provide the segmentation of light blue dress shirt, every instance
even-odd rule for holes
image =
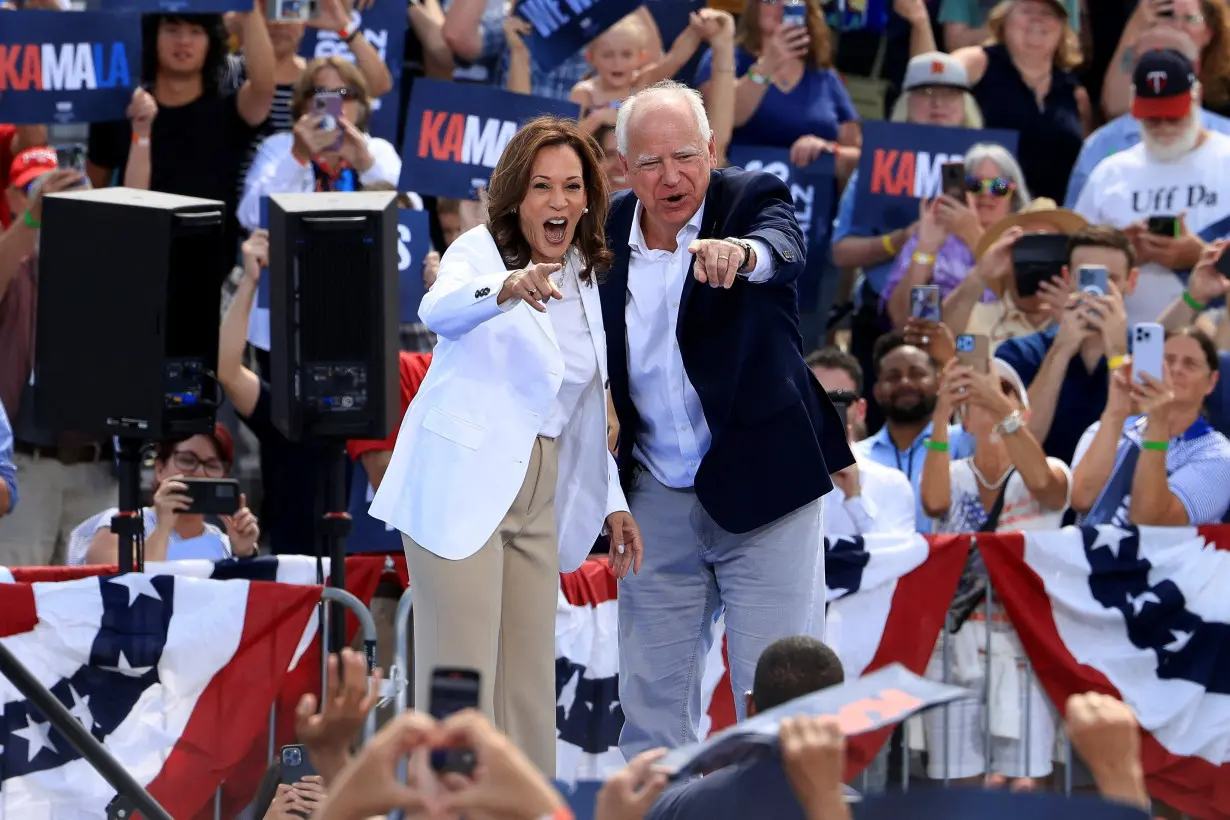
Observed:
[[[899,470],[908,476],[915,493],[916,527],[919,533],[928,534],[932,532],[932,519],[924,513],[921,503],[920,482],[926,455],[925,442],[931,438],[933,425],[929,423],[906,451],[899,451],[889,435],[887,426],[882,427],[877,433],[855,444],[856,455],[885,466]],[[955,461],[974,455],[975,439],[959,425],[954,424],[949,427],[950,460]]]
[[[1096,130],[1085,140],[1070,176],[1064,204],[1064,208],[1073,209],[1093,169],[1106,157],[1135,146],[1141,141],[1139,122],[1128,113],[1107,123]],[[1230,135],[1230,119],[1201,108],[1202,125],[1207,129]]]
[[[7,485],[10,501],[10,512],[16,507],[18,499],[18,492],[16,468],[13,461],[14,439],[11,425],[2,403],[0,403],[0,479]]]

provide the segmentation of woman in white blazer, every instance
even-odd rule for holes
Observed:
[[[608,195],[598,147],[569,120],[543,116],[521,128],[506,147],[488,187],[488,224],[463,233],[443,254],[436,282],[420,304],[420,319],[440,337],[427,376],[403,420],[390,463],[369,511],[402,533],[414,597],[415,696],[420,709],[427,706],[432,672],[437,667],[471,667],[481,674],[481,707],[548,776],[554,776],[556,731],[554,626],[560,573],[579,567],[604,528],[611,533],[611,562],[618,578],[638,569],[642,547],[607,448],[606,351],[596,277],[610,264],[604,234]]]

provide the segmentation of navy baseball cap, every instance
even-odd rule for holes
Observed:
[[[1146,52],[1139,57],[1133,76],[1133,86],[1134,94],[1131,112],[1135,119],[1182,119],[1190,113],[1192,106],[1192,90],[1197,80],[1192,62],[1179,51],[1172,49],[1159,49]]]

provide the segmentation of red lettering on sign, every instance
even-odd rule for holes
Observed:
[[[907,693],[894,689],[882,691],[878,696],[864,699],[848,704],[841,709],[837,716],[841,728],[844,734],[848,736],[868,731],[877,724],[897,722],[913,711],[924,705],[923,701]]]
[[[876,149],[873,156],[873,163],[870,189],[872,193],[896,196],[910,196],[914,193],[912,189],[915,176],[915,166],[916,156],[915,152],[892,149]]]
[[[9,46],[0,45],[0,90],[24,91],[41,89],[42,72],[41,67],[41,54],[38,44],[14,44]]]
[[[440,143],[440,132],[448,116],[447,112],[436,112],[426,109],[423,114],[418,149],[417,153],[420,158],[437,158],[442,151]]]
[[[421,126],[418,153],[419,158],[428,158],[461,162],[465,128],[465,115],[460,113],[440,112],[425,109]]]

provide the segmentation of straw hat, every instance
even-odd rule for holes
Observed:
[[[1054,200],[1042,197],[1034,200],[1020,211],[1002,219],[986,229],[974,250],[974,258],[979,261],[990,247],[1010,228],[1020,226],[1048,226],[1061,234],[1070,236],[1084,228],[1089,224],[1085,218],[1070,210],[1059,208]]]

